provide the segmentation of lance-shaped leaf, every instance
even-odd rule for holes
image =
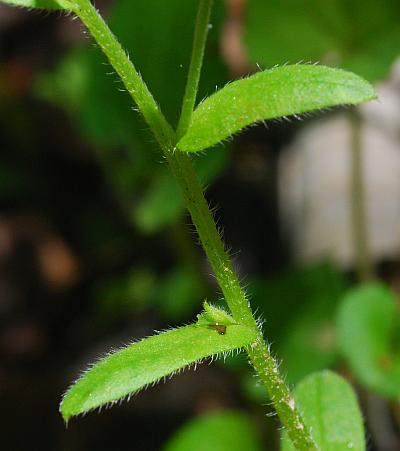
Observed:
[[[115,402],[187,366],[200,361],[205,358],[244,347],[250,344],[255,338],[255,332],[247,327],[239,325],[228,325],[222,334],[210,327],[194,324],[158,334],[142,340],[112,354],[101,360],[86,372],[67,392],[61,404],[60,409],[63,417],[66,421],[71,417],[88,411],[103,405]]]
[[[193,113],[192,121],[188,131],[179,142],[177,147],[181,150],[191,152],[199,151],[216,144],[251,124],[260,121],[300,114],[318,109],[331,107],[343,104],[355,104],[376,98],[372,85],[353,73],[321,66],[305,65],[289,65],[261,72],[246,78],[231,83],[204,100]]]
[[[17,6],[30,8],[41,9],[50,9],[57,10],[64,9],[69,9],[70,5],[69,0],[0,0],[0,3],[4,3],[13,6]]]
[[[314,439],[320,451],[365,451],[365,443],[363,421],[355,394],[350,384],[338,375],[330,371],[322,371],[308,376],[297,385],[294,391],[294,397],[306,425],[312,433]],[[282,451],[296,451],[286,432],[282,435]]]

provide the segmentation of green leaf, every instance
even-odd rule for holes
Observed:
[[[86,372],[67,392],[61,404],[60,409],[63,417],[66,421],[71,417],[119,400],[171,374],[207,357],[247,346],[255,339],[255,332],[246,327],[239,325],[226,326],[226,334],[219,334],[216,330],[196,325],[191,325],[161,333],[142,340],[112,354],[101,360]]]
[[[161,228],[176,222],[177,218],[182,215],[185,209],[183,199],[175,180],[171,173],[165,170],[165,167],[161,167],[159,173],[155,174],[151,184],[141,197],[133,212],[133,220],[140,230],[146,233],[153,233],[159,231]],[[196,167],[196,171],[203,185],[209,185],[212,180],[222,171],[228,160],[228,153],[225,148],[218,152],[213,152],[210,156],[199,155],[195,161]]]
[[[320,61],[321,56],[329,49],[334,49],[336,42],[336,32],[337,22],[341,25],[341,30],[343,34],[343,21],[335,7],[335,1],[329,0],[320,0],[316,2],[312,0],[269,0],[249,0],[246,12],[244,41],[249,58],[256,63],[272,65],[276,64],[295,63],[301,61]],[[329,26],[321,15],[326,13],[329,21]],[[323,4],[324,8],[319,7],[319,3]]]
[[[154,303],[154,295],[156,290],[158,290],[158,281],[155,272],[151,269],[144,266],[130,268],[128,272],[118,274],[117,276],[103,277],[94,284],[93,294],[95,299],[95,314],[97,319],[109,324],[118,319],[130,313],[140,311]]]
[[[224,412],[211,414],[193,419],[174,434],[162,451],[257,451],[261,451],[262,447],[258,435],[250,418],[242,413],[234,411],[226,411]]]
[[[299,114],[319,109],[345,104],[355,104],[376,98],[372,85],[352,73],[322,66],[304,65],[296,65],[274,68],[231,83],[204,100],[194,112],[191,125],[187,133],[179,142],[177,147],[181,150],[191,152],[199,151],[208,147],[212,146],[225,139],[247,126],[259,121]]]
[[[59,65],[55,70],[40,77],[35,85],[37,95],[68,110],[75,126],[88,139],[95,144],[96,155],[119,200],[137,226],[144,232],[153,233],[176,221],[184,213],[184,204],[176,182],[160,162],[159,150],[139,114],[132,110],[132,100],[126,92],[120,92],[121,85],[104,64],[105,56],[88,41],[87,45],[74,49]],[[183,2],[179,0],[117,0],[107,12],[107,21],[113,31],[132,58],[168,119],[174,124],[178,119],[190,60],[193,32],[198,2]],[[227,80],[227,72],[218,52],[219,31],[223,22],[224,14],[224,2],[216,2],[212,17],[212,26],[210,30],[204,64],[207,69],[201,77],[199,98],[203,97],[218,84],[222,86]],[[209,185],[222,170],[227,160],[227,152],[215,152],[215,158],[200,155],[196,165],[203,183]]]
[[[166,319],[174,322],[187,319],[193,312],[198,310],[200,306],[200,300],[205,297],[206,291],[201,276],[197,270],[192,266],[183,263],[172,268],[162,279],[157,281],[156,288],[157,292],[154,306],[155,305],[159,313]]]
[[[20,6],[29,8],[44,9],[69,9],[69,4],[68,0],[0,0],[0,3],[4,3],[15,6]]]
[[[117,0],[111,5],[107,12],[107,22],[131,57],[169,121],[175,124],[178,120],[190,59],[194,24],[196,18],[197,2],[177,0]],[[109,75],[110,69],[104,66],[105,58],[100,49],[96,48],[88,41],[87,45],[73,50],[54,72],[41,77],[37,84],[37,93],[69,110],[77,125],[95,144],[107,144],[134,147],[133,154],[148,152],[152,148],[157,148],[139,114],[132,111],[133,101],[126,92],[119,92],[117,88],[122,88],[116,77]],[[224,2],[215,2],[208,42],[204,65],[207,69],[202,76],[199,89],[199,99],[216,86],[227,82],[227,71],[219,55],[219,33],[224,17]],[[153,155],[149,155],[150,161],[157,160]]]
[[[339,346],[355,376],[368,388],[379,393],[384,396],[396,398],[400,397],[400,346],[399,333],[400,319],[394,294],[384,285],[377,283],[372,283],[355,288],[348,292],[341,304],[338,312],[337,325]]]
[[[178,187],[171,173],[163,166],[159,171],[155,172],[150,184],[140,197],[137,204],[132,211],[132,219],[136,226],[144,233],[154,233],[166,226],[175,223],[177,218],[183,214],[184,210],[184,204]]]
[[[386,78],[394,63],[395,59],[399,57],[400,53],[400,25],[397,20],[396,24],[385,27],[384,31],[378,35],[373,37],[367,48],[363,49],[352,55],[347,55],[343,59],[343,67],[356,73],[360,74],[370,81],[378,81]],[[399,18],[400,10],[397,15]]]
[[[221,308],[208,303],[206,300],[203,305],[204,309],[203,313],[198,315],[198,319],[197,324],[205,326],[216,325],[221,325],[226,326],[230,325],[235,324],[232,316],[228,312]]]
[[[338,303],[345,289],[345,280],[342,274],[332,265],[327,263],[304,267],[299,270],[293,271],[280,279],[280,286],[285,283],[286,287],[281,288],[282,297],[286,294],[288,298],[287,303],[293,305],[285,307],[292,312],[280,329],[281,337],[276,343],[276,351],[283,362],[283,371],[287,374],[288,382],[297,383],[308,374],[332,366],[338,354],[335,333],[335,315]],[[279,285],[274,288],[279,291]],[[265,318],[270,318],[267,312]],[[281,296],[279,301],[284,302]],[[299,302],[300,297],[304,302]]]
[[[306,425],[312,433],[320,451],[365,451],[363,420],[353,388],[343,378],[330,371],[322,371],[308,376],[295,387],[294,397]],[[285,431],[281,442],[283,451],[296,451],[288,437]]]
[[[296,0],[269,0],[249,0],[246,12],[244,40],[249,59],[254,63],[271,66],[277,64],[295,63],[299,61],[318,61],[324,64],[331,64],[353,71],[374,82],[385,77],[399,53],[400,43],[399,23],[400,3],[392,0],[371,0],[367,2],[363,0]]]
[[[262,317],[267,319],[268,333],[269,340],[273,342],[276,354],[282,362],[282,370],[289,384],[295,384],[309,374],[332,366],[339,355],[336,340],[336,326],[335,321],[338,303],[346,290],[346,281],[343,275],[335,266],[327,262],[314,264],[299,268],[291,268],[271,278],[256,278],[248,282],[248,291],[254,308]],[[258,381],[251,375],[245,382],[245,389],[253,400],[256,393],[260,394],[259,400],[263,401],[266,395],[261,386],[257,387]],[[267,302],[271,299],[279,299],[279,303]]]

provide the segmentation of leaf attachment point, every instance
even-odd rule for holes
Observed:
[[[198,319],[197,325],[201,326],[220,325],[228,326],[237,324],[229,313],[223,309],[215,306],[205,301],[203,305],[205,311],[197,316]]]
[[[366,81],[355,74],[338,69],[312,65],[288,65],[264,71],[231,83],[204,100],[193,113],[191,124],[187,132],[178,143],[178,149],[188,152],[200,151],[216,144],[228,138],[242,129],[254,123],[265,120],[289,116],[344,104],[356,104],[370,100],[376,97],[373,87]]]
[[[158,334],[142,340],[118,351],[101,360],[86,372],[77,381],[67,392],[60,406],[61,413],[65,421],[74,416],[91,410],[106,404],[111,404],[144,388],[177,371],[181,370],[190,365],[201,361],[205,358],[245,347],[255,340],[255,332],[247,327],[233,324],[226,326],[226,333],[222,334],[210,328],[194,324]]]

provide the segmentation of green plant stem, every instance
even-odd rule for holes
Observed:
[[[95,8],[89,0],[71,0],[73,12],[78,16],[85,25],[95,40],[107,57],[111,65],[119,76],[128,92],[132,97],[160,145],[163,149],[167,148],[171,149],[175,143],[175,134],[172,128],[165,118],[155,100],[143,80],[126,53],[108,26]]]
[[[200,77],[202,64],[209,26],[209,22],[212,8],[213,0],[199,0],[199,5],[196,20],[191,59],[186,87],[182,105],[181,113],[177,130],[177,142],[185,134],[190,124],[191,118],[195,105]]]
[[[302,451],[317,451],[317,448],[309,432],[304,425],[291,393],[279,373],[278,364],[272,356],[253,315],[244,291],[241,286],[217,229],[210,210],[204,197],[201,185],[194,171],[190,158],[187,154],[174,150],[176,141],[175,135],[139,74],[106,24],[88,0],[74,0],[73,11],[79,16],[103,51],[122,80],[128,91],[138,106],[160,145],[181,190],[186,204],[199,235],[203,247],[209,260],[228,305],[236,322],[254,329],[257,333],[257,338],[247,350],[251,362],[266,389],[283,424],[296,448]],[[191,86],[186,89],[184,105],[194,105],[202,62],[208,17],[211,1],[200,1],[201,14],[199,13],[195,34],[204,38],[198,38],[198,45],[195,45],[198,56],[192,58],[191,69],[193,76],[189,76],[188,82]],[[189,120],[191,113],[185,113],[189,119],[183,119],[183,124]],[[182,125],[182,131],[187,126]]]
[[[231,261],[225,249],[206,201],[200,184],[193,168],[190,158],[187,154],[176,152],[167,156],[171,169],[182,191],[186,204],[198,233],[202,244],[233,317],[239,323],[245,325],[257,331],[257,338],[247,350],[251,362],[267,391],[282,422],[296,448],[300,450],[309,451],[317,450],[316,445],[305,427],[290,391],[280,375],[277,362],[272,356],[253,315],[244,292],[233,269]]]
[[[356,266],[358,278],[360,282],[365,282],[374,278],[374,273],[368,242],[368,226],[365,197],[362,151],[361,134],[361,119],[356,109],[354,109],[350,112],[351,132],[351,207],[352,228],[355,258],[356,258]]]

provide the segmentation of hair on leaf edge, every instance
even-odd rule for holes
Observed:
[[[174,370],[169,373],[155,379],[151,382],[145,384],[136,390],[130,391],[124,394],[102,404],[81,411],[77,410],[76,413],[67,413],[63,412],[63,406],[68,394],[75,385],[80,381],[94,368],[105,359],[117,353],[126,349],[130,346],[134,345],[144,340],[158,335],[163,333],[181,329],[184,326],[166,329],[165,330],[138,340],[131,340],[128,345],[125,345],[118,348],[114,348],[104,354],[88,365],[85,369],[81,371],[77,378],[72,382],[64,393],[59,408],[59,410],[66,424],[73,417],[78,417],[92,411],[101,410],[102,407],[108,408],[117,403],[123,403],[129,396],[129,399],[136,394],[150,387],[154,386],[162,381],[166,381],[170,379],[175,375],[194,367],[196,369],[198,365],[210,359],[211,359],[211,363],[216,360],[221,358],[225,360],[229,356],[235,353],[239,354],[247,346],[238,346],[226,351],[220,351],[198,359],[188,364]],[[196,325],[196,323],[190,323],[185,325]],[[204,327],[206,326],[199,325],[196,327]]]

